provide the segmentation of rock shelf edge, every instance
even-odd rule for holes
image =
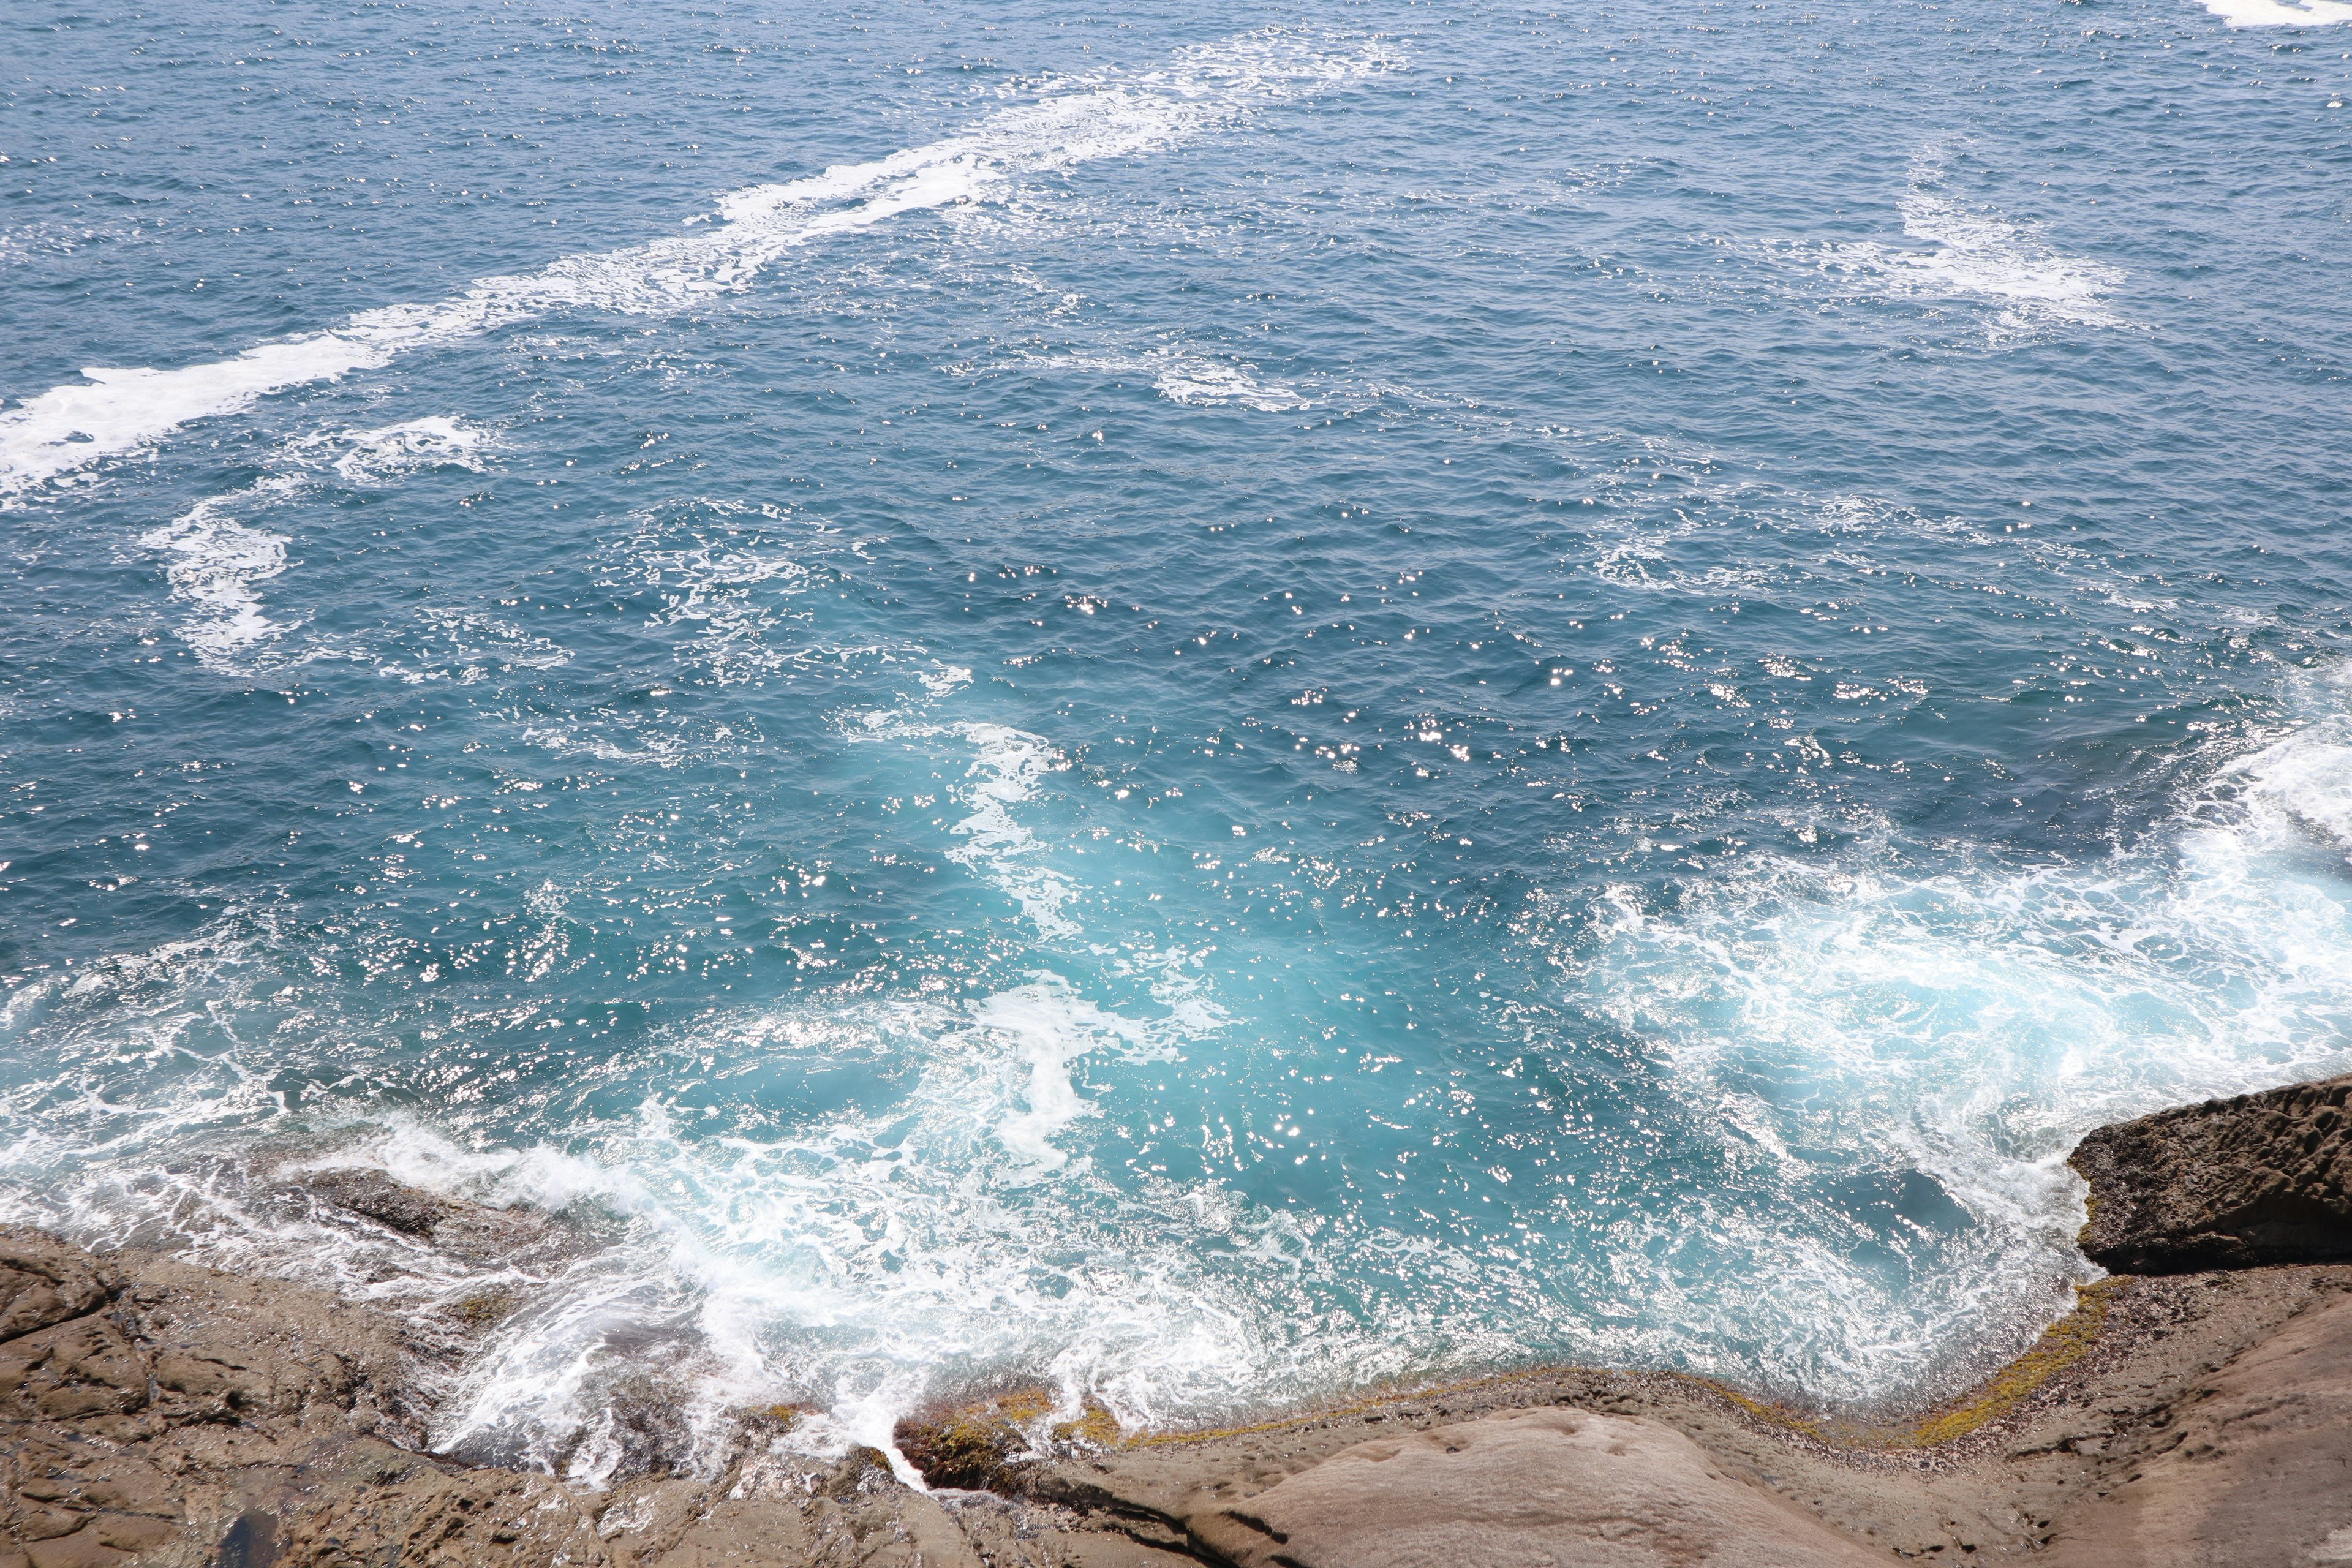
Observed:
[[[428,1412],[401,1323],[314,1291],[132,1251],[97,1256],[36,1231],[0,1234],[0,1568],[1533,1568],[2030,1562],[2074,1568],[2304,1568],[2352,1562],[2352,1116],[2351,1077],[2178,1109],[2094,1131],[2070,1158],[2091,1187],[2084,1253],[2110,1272],[2030,1350],[1963,1398],[1901,1420],[1849,1421],[1797,1412],[1689,1375],[1557,1367],[1414,1392],[1227,1431],[1126,1436],[1097,1408],[1058,1422],[1035,1391],[1016,1390],[909,1417],[896,1440],[937,1489],[910,1489],[873,1449],[819,1464],[763,1441],[793,1412],[745,1412],[741,1439],[717,1475],[645,1474],[602,1491],[423,1451]],[[373,1180],[344,1194],[374,1222],[431,1227],[448,1205]]]

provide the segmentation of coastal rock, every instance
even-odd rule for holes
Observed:
[[[2301,1568],[2352,1560],[2352,1301],[2341,1301],[2305,1312],[2192,1390],[2140,1433],[2126,1458],[2128,1479],[2062,1530],[2054,1556],[2068,1568]]]
[[[362,1429],[404,1430],[398,1342],[380,1321],[297,1287],[238,1279],[152,1257],[127,1268],[34,1232],[0,1235],[0,1564],[7,1568],[107,1568],[139,1556],[184,1568],[215,1561],[224,1568],[269,1568],[283,1541],[272,1510],[255,1500],[281,1492],[326,1455],[357,1442]]]
[[[93,1310],[111,1294],[116,1283],[109,1271],[89,1257],[53,1246],[39,1238],[0,1237],[0,1342]]]
[[[885,1456],[861,1448],[835,1464],[780,1460],[751,1444],[715,1476],[679,1475],[662,1457],[656,1430],[628,1479],[601,1492],[534,1473],[425,1452],[427,1403],[400,1324],[285,1282],[237,1278],[163,1257],[127,1252],[102,1258],[38,1232],[0,1233],[0,1568],[982,1568],[965,1530],[945,1507],[898,1482]],[[338,1189],[373,1206],[382,1224],[464,1224],[463,1208],[383,1183]],[[1071,1556],[1030,1555],[1016,1535],[993,1559],[1003,1568],[1060,1568]],[[656,1415],[630,1410],[627,1419],[652,1432]]]
[[[303,1184],[327,1203],[401,1233],[422,1239],[433,1239],[437,1226],[454,1212],[455,1205],[397,1184],[383,1172],[367,1169],[335,1169],[307,1176]]]
[[[2352,1259],[2352,1076],[2184,1107],[2098,1129],[2082,1140],[2068,1163],[2090,1183],[2090,1217],[2079,1242],[2091,1260],[2116,1273],[2159,1274],[2289,1263],[2320,1263]]]
[[[1201,1543],[1240,1568],[1697,1568],[1704,1564],[1804,1563],[1816,1568],[1861,1568],[1880,1559],[1789,1507],[1727,1475],[1687,1436],[1654,1421],[1562,1407],[1513,1412],[1359,1444],[1240,1503],[1203,1510],[1187,1521]]]
[[[794,1449],[795,1406],[745,1409],[733,1439],[692,1460],[660,1415],[661,1386],[619,1384],[615,1419],[645,1440],[604,1489],[425,1448],[435,1389],[452,1365],[443,1312],[399,1320],[301,1288],[129,1250],[100,1258],[38,1233],[0,1233],[0,1568],[1643,1568],[1916,1562],[2037,1563],[2054,1568],[2302,1568],[2352,1557],[2352,1266],[2321,1265],[2114,1280],[1979,1390],[1925,1415],[1864,1422],[1785,1409],[1683,1373],[1545,1367],[1210,1432],[1129,1436],[1098,1407],[1061,1421],[1050,1390],[1017,1387],[909,1418],[892,1454],[862,1447],[832,1461]],[[438,1203],[436,1247],[509,1224],[452,1199]],[[992,1489],[922,1492],[896,1479],[907,1458]]]
[[[1013,1468],[1032,1446],[1024,1426],[1035,1423],[1053,1409],[1055,1395],[1044,1388],[1023,1388],[913,1414],[897,1422],[892,1437],[903,1457],[933,1486],[969,1489],[1018,1490],[1023,1482]]]

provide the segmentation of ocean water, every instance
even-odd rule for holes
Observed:
[[[2082,1196],[2062,1157],[2085,1128],[2176,1101],[2352,1068],[2351,7],[2330,0],[1181,6],[214,5],[131,16],[26,0],[0,18],[0,1215],[327,1285],[399,1310],[449,1352],[439,1446],[602,1481],[648,1460],[618,1407],[653,1389],[707,1438],[730,1407],[804,1402],[796,1443],[875,1441],[922,1401],[1020,1379],[1160,1426],[1535,1361],[1686,1367],[1797,1400],[1927,1399],[2013,1351],[2069,1304]],[[528,1247],[436,1247],[308,1198],[301,1176],[349,1168],[550,1221]]]

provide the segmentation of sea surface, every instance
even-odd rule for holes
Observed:
[[[1538,1361],[1686,1368],[1798,1401],[1931,1399],[2030,1341],[2086,1278],[2072,1142],[2117,1117],[2352,1068],[2352,15],[2336,0],[1308,4],[218,4],[141,11],[17,0],[0,28],[0,1217],[329,1286],[401,1312],[448,1351],[439,1447],[603,1481],[654,1460],[620,1408],[666,1402],[707,1447],[729,1408],[801,1402],[798,1444],[876,1441],[923,1401],[1022,1381],[1160,1426]],[[364,1170],[509,1213],[530,1246],[442,1247],[319,1201],[305,1179]]]

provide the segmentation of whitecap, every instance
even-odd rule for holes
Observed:
[[[823,1397],[831,1417],[793,1435],[797,1446],[863,1442],[891,1452],[891,1425],[957,1368],[1025,1359],[1077,1391],[1100,1372],[1131,1417],[1214,1399],[1265,1357],[1247,1324],[1241,1286],[1204,1274],[1186,1242],[1205,1214],[1244,1237],[1264,1227],[1210,1191],[1163,1194],[1152,1215],[1139,1215],[1056,1141],[1096,1107],[1072,1082],[1072,1063],[1091,1052],[1165,1060],[1202,1033],[1198,1016],[1131,1017],[1079,995],[1059,974],[1046,973],[963,1006],[943,1002],[714,1019],[675,1045],[680,1059],[719,1054],[741,1071],[769,1060],[887,1062],[912,1052],[924,1065],[910,1092],[875,1110],[843,1113],[767,1137],[698,1134],[682,1110],[650,1098],[627,1121],[581,1131],[570,1144],[469,1148],[419,1122],[395,1121],[305,1168],[382,1169],[412,1188],[499,1207],[562,1213],[585,1204],[628,1222],[626,1237],[537,1279],[529,1308],[504,1322],[458,1378],[433,1436],[437,1450],[500,1455],[601,1486],[623,1458],[606,1392],[615,1378],[656,1376],[675,1387],[701,1461],[720,1458],[730,1412],[762,1399]]]

